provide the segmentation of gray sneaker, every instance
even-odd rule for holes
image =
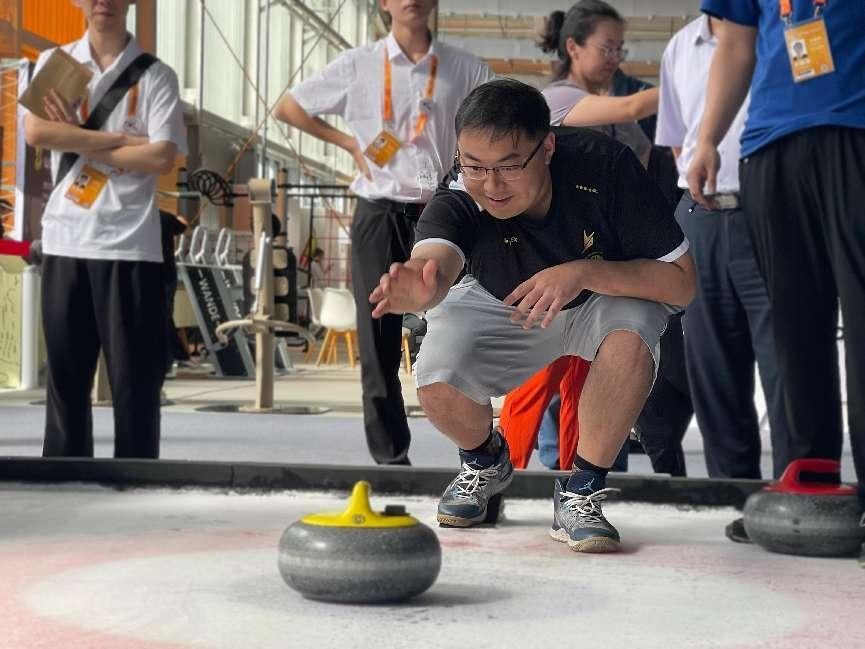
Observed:
[[[445,489],[438,505],[437,520],[441,526],[468,527],[484,523],[493,523],[497,520],[501,503],[501,493],[511,484],[514,470],[510,460],[507,442],[502,438],[501,449],[489,466],[489,456],[475,456],[461,451],[462,468],[459,474]]]
[[[549,535],[555,540],[567,544],[571,550],[578,552],[605,553],[618,551],[620,539],[618,532],[603,516],[601,502],[611,494],[618,493],[619,489],[607,488],[596,491],[588,495],[566,491],[567,478],[555,479],[554,494],[554,521]]]

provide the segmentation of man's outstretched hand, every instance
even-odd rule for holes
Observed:
[[[381,277],[379,284],[372,292],[369,297],[370,302],[376,305],[372,313],[373,318],[378,318],[388,313],[399,314],[424,310],[438,292],[438,264],[434,259],[424,260],[410,260],[405,263],[393,263],[388,272]]]

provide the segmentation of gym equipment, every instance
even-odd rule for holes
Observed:
[[[860,526],[860,513],[855,487],[835,483],[802,481],[802,475],[807,472],[840,476],[840,463],[834,460],[809,458],[792,461],[778,481],[749,496],[744,507],[744,525],[750,539],[769,551],[806,556],[842,556],[851,555],[858,551],[865,540],[865,529]]]
[[[383,512],[372,511],[369,501],[370,484],[362,481],[355,484],[347,509],[340,513],[321,513],[307,516],[289,526],[280,538],[278,564],[282,577],[290,587],[310,599],[349,603],[373,603],[402,601],[426,591],[436,580],[441,567],[441,549],[435,532],[406,513],[404,506],[387,506]]]
[[[199,226],[193,232],[187,255],[183,256],[182,252],[185,239],[182,235],[178,249],[177,275],[186,289],[199,330],[217,376],[251,378],[256,370],[246,335],[242,330],[237,330],[223,341],[217,336],[217,327],[222,323],[241,317],[241,312],[235,302],[226,279],[226,271],[217,265],[206,262],[205,257],[208,238],[207,230]]]
[[[314,338],[306,329],[295,324],[274,318],[274,301],[273,288],[274,282],[272,244],[271,201],[274,188],[274,181],[266,179],[250,179],[248,187],[250,204],[253,208],[253,235],[258,244],[255,257],[255,299],[249,315],[245,318],[223,322],[216,327],[215,333],[221,341],[229,341],[229,332],[237,333],[240,329],[255,332],[256,403],[254,407],[244,410],[252,412],[272,412],[274,408],[273,395],[274,369],[274,332],[279,330],[295,332],[310,344],[314,344]]]

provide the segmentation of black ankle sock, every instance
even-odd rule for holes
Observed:
[[[590,471],[606,475],[609,471],[609,467],[607,468],[597,466],[586,460],[579,455],[575,455],[572,468],[574,471],[579,470]]]
[[[605,482],[609,469],[596,466],[578,455],[574,459],[572,473],[568,479],[566,487],[569,492],[589,494],[599,490],[605,488]]]
[[[501,437],[491,428],[489,434],[482,444],[472,449],[461,449],[463,452],[471,454],[479,454],[498,455],[501,448]]]

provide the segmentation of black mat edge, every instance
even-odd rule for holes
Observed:
[[[377,494],[424,495],[439,495],[455,475],[457,469],[390,466],[362,466],[154,460],[0,457],[0,482],[47,483],[84,482],[119,488],[141,487],[196,488],[265,491],[295,490],[348,492],[357,480],[368,480]],[[749,495],[768,483],[758,480],[728,480],[611,474],[606,485],[623,490],[616,500],[691,506],[730,506],[741,508]],[[505,496],[516,498],[551,498],[553,477],[566,473],[549,471],[518,471]]]

